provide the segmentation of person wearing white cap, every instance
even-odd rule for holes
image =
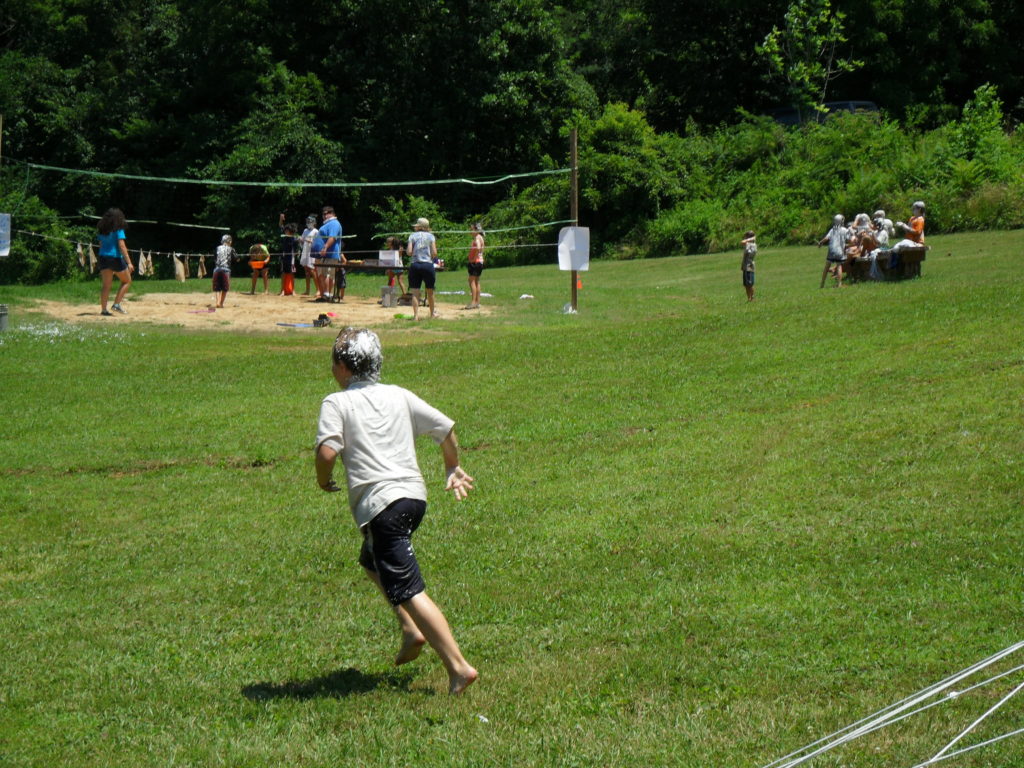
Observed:
[[[430,317],[438,317],[435,307],[434,294],[436,278],[434,260],[437,256],[436,238],[430,231],[429,220],[421,217],[415,222],[414,229],[407,242],[406,251],[410,259],[410,265],[408,275],[410,291],[413,296],[414,319],[419,319],[420,288],[425,285]]]
[[[320,298],[321,294],[312,254],[315,243],[319,235],[316,216],[311,214],[306,219],[306,226],[301,235],[301,250],[300,263],[304,269],[306,285],[303,295],[308,296],[310,292],[310,279],[312,278],[317,288],[316,298]]]

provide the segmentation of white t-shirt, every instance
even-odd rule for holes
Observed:
[[[300,266],[313,268],[313,262],[311,256],[311,249],[314,241],[318,235],[318,228],[306,228],[303,232],[301,238],[301,247]]]
[[[452,420],[411,392],[399,386],[367,382],[353,382],[347,389],[327,396],[321,405],[315,448],[325,445],[340,453],[346,472],[350,507],[357,525],[362,527],[393,502],[402,498],[426,500],[426,488],[416,459],[415,436],[428,435],[440,445],[455,425]]]

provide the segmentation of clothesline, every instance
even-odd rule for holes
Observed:
[[[145,253],[151,257],[162,257],[171,258],[176,256],[180,258],[196,258],[205,256],[214,257],[214,251],[198,252],[164,251],[128,248],[129,254],[139,254]],[[86,244],[81,241],[62,238],[26,230],[13,230],[13,232],[24,235],[38,237],[83,248]],[[528,248],[545,248],[554,247],[556,243],[525,243],[523,244],[491,245],[486,246],[486,250],[494,250]],[[346,256],[379,253],[382,249],[346,250],[344,252]],[[443,251],[470,251],[472,246],[444,246]],[[278,257],[286,254],[285,252],[268,252],[270,257]]]

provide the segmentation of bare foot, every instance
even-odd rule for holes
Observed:
[[[479,674],[475,668],[469,667],[464,674],[450,676],[450,681],[449,694],[454,696],[462,694],[466,689],[478,679]]]
[[[414,660],[419,656],[426,641],[422,635],[403,635],[403,640],[402,645],[395,659],[395,665],[398,666],[408,663]]]

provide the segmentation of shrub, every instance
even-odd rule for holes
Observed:
[[[66,226],[58,219],[58,215],[33,196],[26,197],[20,192],[0,194],[0,212],[12,212],[12,239],[10,255],[0,259],[0,284],[42,284],[86,275],[78,267],[74,242],[90,243],[94,237],[94,230],[86,228]],[[37,235],[26,235],[22,232],[33,232]]]
[[[706,253],[710,251],[712,243],[720,241],[726,212],[720,202],[696,200],[684,203],[660,215],[648,224],[645,235],[647,250],[651,255],[668,256],[683,253]]]

